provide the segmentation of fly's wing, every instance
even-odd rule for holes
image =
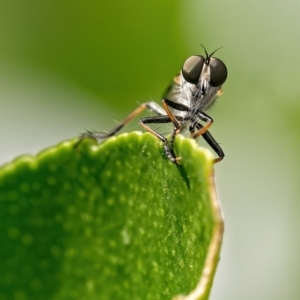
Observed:
[[[162,96],[163,99],[167,99],[174,102],[178,102],[176,101],[181,95],[181,79],[180,72],[179,74],[175,76],[169,84]]]

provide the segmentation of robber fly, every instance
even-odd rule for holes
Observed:
[[[214,160],[214,163],[221,161],[225,156],[223,151],[208,130],[214,120],[204,112],[213,105],[217,97],[222,93],[221,86],[226,81],[227,75],[227,69],[224,63],[219,59],[212,56],[218,49],[213,52],[209,55],[203,45],[206,56],[198,55],[189,57],[184,63],[182,69],[178,75],[174,77],[162,100],[163,108],[153,101],[142,103],[138,107],[113,129],[106,133],[88,131],[80,137],[90,137],[100,141],[115,135],[120,130],[130,121],[139,114],[146,109],[150,110],[156,115],[139,119],[142,127],[163,142],[165,155],[173,162],[177,164],[180,159],[176,155],[174,151],[174,143],[176,135],[188,129],[193,139],[202,136],[219,157]],[[169,139],[150,127],[149,124],[161,124],[163,123],[173,123],[174,127],[173,131]],[[201,124],[201,120],[205,125]]]

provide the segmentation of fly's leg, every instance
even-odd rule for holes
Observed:
[[[93,138],[99,141],[103,140],[109,137],[113,136],[119,131],[129,122],[134,118],[145,110],[147,109],[161,116],[162,115],[166,115],[166,113],[162,107],[161,107],[156,103],[152,101],[148,102],[143,103],[139,106],[131,113],[121,122],[115,127],[113,129],[106,133],[104,133],[89,131],[86,132],[81,135],[81,139],[87,137]]]
[[[167,113],[169,117],[173,123],[178,132],[182,126],[180,122],[178,121],[176,117],[172,112],[169,107],[176,108],[174,109],[180,110],[179,107],[185,109],[183,110],[188,109],[187,107],[180,104],[178,104],[169,100],[165,99],[162,100],[162,101],[164,108]]]
[[[173,122],[171,118],[167,115],[162,116],[146,117],[140,120],[140,123],[143,127],[146,130],[163,142],[164,146],[164,150],[165,154],[173,163],[177,164],[180,158],[176,157],[176,156],[173,149],[170,145],[169,142],[166,137],[156,131],[147,125],[148,124],[154,124],[152,123],[158,124],[165,123],[169,123]]]
[[[213,137],[207,129],[202,135],[202,136],[209,145],[215,152],[218,156],[218,158],[214,159],[214,163],[220,162],[225,156],[225,155],[221,147],[220,146]],[[198,123],[195,125],[198,131],[199,132],[204,126],[199,123]],[[190,129],[191,134],[193,134],[193,132],[195,129],[193,125],[192,126],[191,124]]]
[[[204,134],[212,124],[213,123],[213,119],[209,116],[203,112],[202,111],[198,111],[197,114],[200,120],[207,122],[205,126],[201,126],[198,130],[198,131],[192,133],[191,136],[191,137],[195,139],[200,136]]]
[[[175,127],[171,136],[170,143],[170,148],[173,149],[174,149],[174,144],[176,135],[180,132],[180,130],[182,127],[182,123],[179,122],[179,119],[184,120],[182,117],[176,116],[173,114],[169,107],[176,109],[176,110],[188,112],[189,110],[190,109],[186,106],[182,104],[178,103],[176,103],[167,99],[163,99],[162,102],[165,110],[173,123]],[[181,158],[177,158],[178,161]]]
[[[173,108],[179,111],[183,111],[188,112],[190,110],[189,107],[186,106],[180,103],[177,103],[167,99],[163,99],[162,101],[164,106],[167,111],[168,109],[169,111],[168,106]],[[170,113],[172,114],[171,111]],[[166,108],[167,106],[167,109]]]
[[[177,163],[180,161],[180,157],[176,157],[174,150],[174,144],[176,135],[179,133],[182,127],[182,121],[186,121],[190,119],[188,114],[186,117],[178,116],[174,115],[172,111],[171,111],[169,107],[176,109],[176,110],[188,112],[189,108],[182,104],[171,101],[167,99],[163,99],[162,102],[167,116],[163,115],[163,116],[150,117],[141,119],[141,124],[146,130],[150,132],[158,138],[164,143],[164,150],[166,155],[172,162]],[[170,141],[169,141],[163,136],[145,124],[152,123],[169,123],[172,122],[175,127],[171,136]]]

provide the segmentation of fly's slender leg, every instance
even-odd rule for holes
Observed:
[[[141,119],[140,123],[144,128],[146,130],[155,136],[163,142],[164,146],[164,150],[166,155],[172,162],[177,163],[181,159],[177,157],[176,156],[172,146],[169,145],[169,141],[162,135],[147,125],[147,124],[154,123],[158,124],[165,123],[170,123],[174,121],[167,115],[163,116],[146,117]],[[174,132],[177,131],[175,127]],[[174,118],[176,119],[175,115]]]
[[[200,120],[207,122],[206,123],[206,125],[201,127],[202,128],[198,129],[199,130],[191,134],[191,137],[195,139],[200,136],[204,134],[212,124],[213,123],[213,119],[209,116],[203,112],[202,111],[198,111],[197,114]]]
[[[177,103],[167,99],[163,99],[162,102],[164,102],[169,106],[175,109],[180,111],[184,111],[188,112],[190,109],[190,108],[180,103]]]
[[[165,109],[165,110],[172,121],[175,127],[171,136],[170,143],[170,148],[173,149],[176,135],[180,132],[180,130],[182,127],[182,123],[179,122],[178,119],[181,118],[183,122],[183,119],[181,117],[175,116],[169,108],[170,107],[171,107],[177,110],[182,111],[188,112],[189,110],[190,109],[186,106],[182,104],[178,103],[176,103],[167,99],[163,99],[162,102]],[[186,120],[190,119],[188,115]],[[179,157],[178,160],[180,159]]]
[[[213,137],[208,130],[202,136],[211,147],[216,153],[219,157],[215,159],[214,158],[214,163],[220,162],[225,156],[225,155],[221,147],[220,146]]]
[[[169,108],[169,106],[178,110],[183,111],[188,111],[189,108],[181,104],[175,103],[167,99],[163,99],[162,102],[167,116],[160,116],[144,118],[140,120],[141,125],[148,131],[154,135],[161,140],[164,144],[164,149],[166,156],[173,162],[177,164],[181,157],[176,157],[174,150],[174,143],[176,135],[177,135],[182,127],[182,123],[178,119],[184,120],[181,118],[183,117],[175,116]],[[171,136],[170,142],[163,136],[145,124],[150,123],[169,123],[172,122],[175,127]]]
[[[221,147],[220,146],[213,137],[208,130],[202,134],[202,136],[205,140],[216,153],[219,157],[215,159],[214,158],[214,163],[220,162],[225,156],[225,155]],[[198,122],[195,126],[200,132],[200,130],[205,127],[199,123]],[[191,126],[189,131],[194,130],[194,127]]]
[[[146,109],[148,109],[158,115],[166,115],[166,113],[162,107],[161,107],[156,103],[152,101],[148,102],[143,103],[139,106],[131,113],[121,122],[115,127],[113,129],[106,133],[88,131],[80,136],[82,137],[80,138],[89,137],[93,138],[97,140],[102,140],[107,138],[113,136],[119,131],[129,122],[134,118],[141,113]]]
[[[156,117],[152,117],[142,118],[140,121],[141,126],[146,130],[152,134],[156,137],[163,142],[164,146],[164,150],[165,154],[172,162],[176,163],[176,156],[172,148],[170,148],[167,138],[166,138],[162,135],[147,125],[145,124],[154,123],[158,124],[163,123],[168,123],[172,122],[168,116],[154,116]]]
[[[177,129],[180,129],[182,126],[176,118],[174,114],[173,114],[169,108],[170,107],[171,107],[177,110],[184,111],[189,111],[189,108],[181,104],[176,103],[167,99],[163,99],[162,102],[165,110],[172,121],[174,125]]]

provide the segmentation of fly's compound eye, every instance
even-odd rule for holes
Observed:
[[[210,57],[210,85],[214,87],[218,87],[220,86],[226,81],[227,77],[227,69],[224,63],[220,60],[216,58],[212,57],[211,59]]]
[[[185,62],[182,68],[182,74],[185,80],[190,83],[194,84],[198,82],[199,78],[203,68],[204,61],[205,61],[204,57],[200,56],[190,56]]]

